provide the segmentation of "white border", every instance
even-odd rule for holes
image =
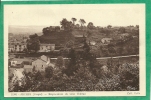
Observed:
[[[140,76],[140,90],[138,91],[103,91],[96,91],[90,92],[84,91],[80,92],[76,91],[72,92],[68,91],[64,92],[8,92],[8,22],[9,20],[7,14],[7,7],[11,6],[9,5],[4,5],[4,96],[7,97],[66,97],[89,96],[146,96],[146,53],[145,40],[146,42],[145,33],[146,35],[145,26],[145,4],[95,4],[95,6],[103,6],[101,5],[114,6],[112,5],[116,6],[120,5],[124,7],[131,5],[131,6],[136,5],[140,6],[141,10],[141,12],[139,16],[138,15],[139,19],[140,37],[139,39],[140,43],[139,51],[140,49],[139,60],[140,70],[139,68]],[[43,6],[51,6],[49,5],[40,5]],[[75,5],[78,6],[78,5],[79,4]],[[91,5],[90,3],[89,6]],[[35,6],[37,5],[32,5]],[[94,5],[93,3],[92,5]],[[17,6],[16,4],[15,6]],[[21,6],[20,4],[19,6]],[[39,4],[38,6],[40,6]],[[73,7],[73,4],[72,5]]]

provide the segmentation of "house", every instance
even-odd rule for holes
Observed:
[[[111,38],[104,38],[100,41],[104,44],[107,44],[111,42],[113,39]]]
[[[132,38],[138,38],[138,36],[132,36]]]
[[[96,42],[94,41],[89,41],[89,44],[92,45],[96,45]]]
[[[18,59],[19,60],[14,60],[10,61],[10,65],[11,67],[15,67],[16,69],[16,67],[19,68],[23,68],[23,61]]]
[[[31,59],[21,58],[14,58],[10,60],[10,66],[13,67],[18,67],[23,68],[25,64],[26,65],[31,65]]]
[[[16,57],[15,55],[11,54],[10,56],[9,54],[9,59],[12,59]]]
[[[43,55],[39,58],[47,62],[49,59],[49,57],[45,55]]]
[[[128,37],[129,35],[129,33],[122,33],[124,34],[120,34],[120,39],[123,39]]]
[[[20,52],[24,51],[27,47],[26,48],[26,43],[14,42],[10,43],[9,44],[9,51],[12,52],[10,51],[16,52]]]
[[[45,71],[46,65],[47,62],[41,59],[38,59],[32,62],[32,67],[35,67],[36,70],[42,72],[40,71]]]
[[[8,52],[13,52],[14,50],[14,46],[10,44],[9,46],[8,44]]]
[[[54,67],[55,65],[51,63],[50,62],[50,58],[44,55],[41,56],[41,57],[32,62],[32,67],[35,67],[36,70],[41,72],[44,71],[46,70],[44,69],[48,66],[50,66]]]
[[[55,49],[55,44],[40,44],[40,48],[39,52],[45,52],[54,51]]]
[[[82,43],[84,42],[86,38],[85,35],[81,35],[83,34],[79,35],[74,35],[75,40],[73,41],[77,44]]]

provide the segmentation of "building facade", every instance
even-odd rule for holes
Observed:
[[[49,66],[50,66],[54,67],[55,65],[50,62],[50,58],[44,55],[41,56],[41,57],[32,62],[32,67],[35,67],[35,70],[38,71],[42,72],[46,70],[44,69]]]
[[[48,52],[56,50],[55,49],[55,44],[40,44],[40,48],[39,52]]]
[[[113,39],[111,38],[104,38],[100,41],[104,44],[107,44],[111,42]]]
[[[27,48],[26,43],[20,43],[14,42],[16,43],[9,43],[8,46],[9,47],[8,50],[10,52],[22,52]]]

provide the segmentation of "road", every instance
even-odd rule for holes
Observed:
[[[132,55],[120,56],[115,56],[111,58],[121,58],[132,57],[136,57],[140,55],[138,54],[136,55]],[[95,58],[98,59],[108,59],[112,57],[101,57],[99,58]],[[71,59],[69,58],[62,58],[65,59]],[[56,58],[50,58],[53,59],[58,59]]]

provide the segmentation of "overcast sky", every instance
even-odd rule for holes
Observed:
[[[67,20],[71,20],[72,17],[76,18],[78,23],[79,19],[85,19],[87,25],[88,22],[94,22],[92,23],[96,26],[106,26],[110,24],[110,25],[115,26],[122,26],[135,25],[139,25],[139,20],[143,13],[142,13],[145,6],[141,4],[138,5],[134,4],[114,4],[110,5],[105,4],[83,5],[61,5],[55,4],[57,5],[5,5],[4,12],[5,10],[5,18],[7,19],[8,25],[30,26],[55,26],[60,25],[60,21],[64,18],[67,18]]]

